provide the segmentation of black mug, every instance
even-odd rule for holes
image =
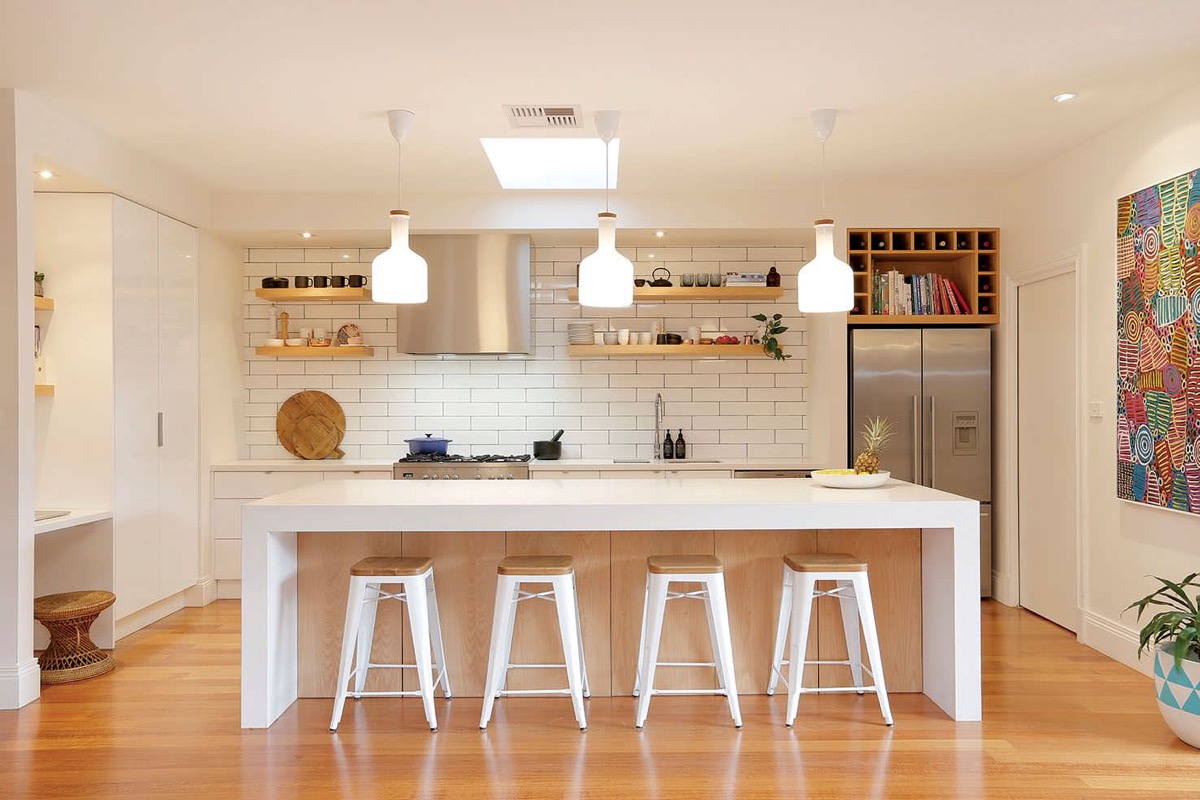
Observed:
[[[295,276],[294,283],[295,288],[310,288],[312,285],[312,278],[308,276]]]
[[[330,284],[330,277],[325,275],[317,275],[312,278],[314,288],[328,288]]]
[[[349,275],[348,279],[349,287],[358,288],[364,287],[367,281],[367,276],[363,275]]]
[[[331,286],[334,288],[345,288],[347,284],[347,276],[335,275],[331,277]]]

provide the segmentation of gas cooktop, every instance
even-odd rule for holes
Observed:
[[[467,456],[455,454],[410,454],[401,458],[397,463],[521,463],[530,461],[532,457],[528,454],[520,455],[495,455],[487,454],[483,455]]]

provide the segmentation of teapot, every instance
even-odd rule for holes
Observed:
[[[652,279],[648,285],[652,287],[669,287],[673,286],[672,282],[669,279],[671,275],[670,271],[664,267],[659,267],[652,271]],[[658,275],[659,271],[665,273],[665,277],[660,278]]]

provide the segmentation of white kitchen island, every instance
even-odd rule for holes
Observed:
[[[298,698],[298,535],[334,537],[373,532],[411,531],[451,537],[469,532],[607,532],[614,544],[623,537],[656,532],[716,532],[868,529],[881,537],[896,529],[920,529],[920,655],[923,692],[955,721],[981,720],[981,661],[978,502],[939,491],[896,481],[873,490],[840,490],[817,487],[808,479],[725,480],[693,481],[670,479],[659,481],[619,480],[564,480],[488,482],[326,481],[249,503],[243,508],[242,581],[241,727],[268,728]],[[455,593],[456,586],[439,578],[438,597]]]

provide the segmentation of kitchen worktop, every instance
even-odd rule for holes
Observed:
[[[317,569],[354,547],[370,548],[378,535],[403,537],[416,552],[469,537],[470,545],[495,549],[514,537],[584,532],[612,539],[596,556],[609,560],[627,541],[653,543],[698,532],[708,553],[716,537],[729,541],[736,551],[763,539],[762,532],[857,531],[873,538],[920,530],[919,629],[923,692],[957,721],[981,719],[981,667],[979,592],[979,502],[929,488],[893,480],[874,490],[843,490],[818,487],[809,479],[767,479],[748,481],[720,478],[701,481],[668,477],[658,481],[627,479],[452,482],[329,480],[248,503],[242,507],[242,727],[268,727],[297,699],[301,662],[311,656],[298,640],[300,609],[336,607],[338,601],[306,596],[345,579],[342,572],[305,583],[297,579],[299,571]],[[444,549],[438,557],[443,576],[454,567],[454,556]],[[613,597],[636,600],[642,593],[636,587]],[[480,653],[473,653],[461,663],[478,663]],[[316,550],[300,547],[302,538]]]
[[[617,471],[734,469],[752,469],[767,470],[820,468],[829,465],[800,459],[750,459],[630,461],[607,459],[561,459],[557,460],[533,460],[528,463],[531,471],[559,471],[592,470]],[[211,466],[212,471],[245,471],[250,472],[295,471],[333,472],[340,471],[390,471],[394,461],[381,459],[304,460],[300,459],[242,460],[216,463]]]
[[[39,535],[84,525],[112,518],[113,514],[112,510],[82,509],[70,509],[63,515],[35,522],[34,527],[34,535]]]

